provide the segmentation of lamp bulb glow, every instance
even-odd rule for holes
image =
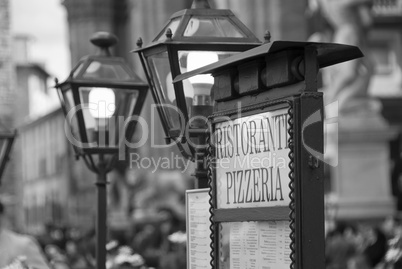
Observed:
[[[217,53],[213,52],[205,51],[197,51],[195,52],[190,52],[187,57],[187,71],[191,71],[213,63],[218,61],[218,57]],[[212,86],[214,82],[214,78],[211,75],[207,74],[205,75],[199,75],[189,78],[190,83],[194,85],[197,84],[210,85]],[[195,95],[200,94],[205,94],[209,95],[209,93],[208,92],[200,93],[202,92],[198,93],[196,91],[196,87],[194,87],[195,93]]]
[[[95,118],[111,118],[114,113],[116,109],[115,104],[115,95],[113,90],[109,88],[92,88],[90,92],[88,97],[89,101],[89,111],[91,115]]]

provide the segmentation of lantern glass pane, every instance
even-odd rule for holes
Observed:
[[[169,129],[179,129],[181,125],[179,121],[184,119],[180,117],[180,113],[177,109],[176,97],[174,87],[172,81],[172,75],[170,69],[169,61],[167,52],[161,52],[163,53],[154,54],[147,58],[148,62],[150,73],[151,78],[154,85],[158,106],[159,104],[163,114],[163,116],[169,125]]]
[[[166,31],[169,27],[171,29],[172,33],[173,36],[177,30],[178,27],[180,22],[180,18],[176,18],[172,20],[171,20],[167,26],[163,29],[155,39],[154,42],[157,41],[167,40],[166,39]]]
[[[117,147],[120,137],[125,130],[125,122],[129,117],[133,115],[134,109],[138,99],[139,94],[139,90],[92,87],[80,87],[79,90],[82,109],[88,141],[94,147]]]
[[[188,111],[190,111],[194,105],[212,106],[214,101],[213,97],[213,93],[211,90],[214,83],[214,79],[209,73],[204,75],[198,75],[190,78],[183,81],[184,94],[186,98]],[[178,54],[180,66],[180,72],[183,73],[191,71],[213,63],[234,55],[239,52],[229,51],[231,52],[213,51],[179,51]]]
[[[193,16],[189,21],[186,28],[184,32],[184,36],[189,37],[215,37],[238,38],[246,38],[247,36],[238,29],[236,27],[227,17],[217,18],[212,17],[210,18]]]
[[[131,76],[130,75],[120,64],[112,63],[104,63],[97,61],[92,61],[88,66],[82,76],[82,77],[87,79],[106,80],[110,81],[111,80],[115,80],[119,81],[130,80]]]
[[[79,128],[77,114],[76,112],[78,107],[74,110],[71,109],[75,108],[75,103],[73,98],[72,89],[65,91],[61,94],[63,94],[63,99],[65,107],[67,114],[66,120],[70,128],[71,134],[66,134],[69,141],[75,146],[80,147],[82,141],[81,140],[79,133]]]

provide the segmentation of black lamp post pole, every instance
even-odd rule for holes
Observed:
[[[96,184],[97,188],[97,211],[96,234],[97,239],[96,252],[96,269],[105,269],[106,259],[106,243],[107,225],[106,227],[107,219],[107,196],[106,192],[107,178],[107,163],[104,159],[103,154],[99,154],[99,158],[97,178]]]
[[[197,179],[197,188],[207,188],[209,187],[208,182],[207,172],[206,161],[206,156],[207,154],[206,149],[203,149],[199,151],[196,151],[197,156],[196,157],[196,164],[195,175]],[[205,135],[200,135],[199,139],[200,143],[200,144],[205,145],[207,140],[206,138],[206,134]],[[205,130],[205,134],[207,131],[208,130]]]
[[[193,123],[190,132],[190,136],[195,138],[195,143],[199,148],[196,149],[194,158],[196,165],[194,175],[196,178],[196,188],[207,188],[209,187],[208,183],[206,163],[206,152],[207,150],[206,145],[208,133],[207,124],[205,123],[198,123],[195,127]],[[205,116],[203,115],[195,115],[198,116]]]

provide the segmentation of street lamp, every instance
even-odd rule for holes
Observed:
[[[9,155],[16,135],[16,131],[13,132],[4,127],[1,123],[0,125],[0,185],[1,183],[1,179],[7,163],[9,159]]]
[[[221,10],[211,9],[207,0],[194,0],[191,8],[179,11],[172,15],[163,29],[148,46],[142,48],[142,38],[137,41],[138,48],[133,51],[138,53],[151,89],[165,133],[167,143],[175,141],[184,157],[193,160],[195,159],[197,164],[196,175],[199,179],[206,176],[202,158],[205,149],[206,127],[206,117],[211,115],[214,102],[214,95],[212,90],[213,78],[209,75],[201,75],[173,84],[172,81],[176,76],[212,63],[262,44],[247,27],[229,10]]]
[[[64,82],[60,83],[56,80],[56,86],[66,118],[65,132],[75,151],[77,158],[82,157],[90,170],[97,174],[97,225],[96,229],[97,237],[97,249],[96,253],[97,269],[105,269],[106,248],[106,198],[106,174],[111,171],[117,158],[125,157],[125,150],[133,135],[136,123],[146,97],[148,85],[142,81],[131,70],[122,58],[110,56],[109,47],[117,43],[117,37],[105,32],[98,32],[91,38],[91,42],[99,48],[98,54],[83,57],[72,70],[69,76]]]

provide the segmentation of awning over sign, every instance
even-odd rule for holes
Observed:
[[[309,46],[315,47],[317,51],[317,55],[319,66],[319,68],[322,68],[362,57],[364,56],[360,49],[355,46],[331,43],[304,42],[286,41],[276,41],[271,43],[267,43],[253,49],[240,53],[217,62],[203,67],[177,76],[172,82],[175,83],[200,74],[207,74],[231,67],[231,66],[240,64],[254,59],[266,54],[271,54],[285,50],[293,49],[291,50],[303,49]]]

